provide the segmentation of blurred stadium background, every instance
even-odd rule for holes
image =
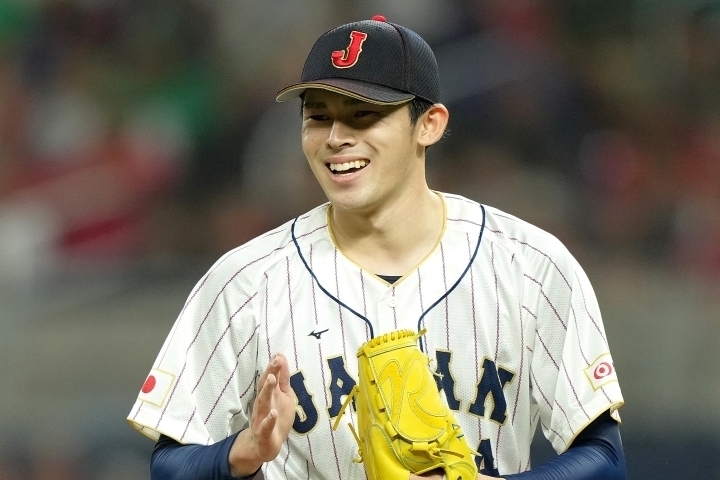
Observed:
[[[335,25],[380,13],[421,33],[436,50],[443,77],[443,97],[451,112],[450,136],[429,152],[430,186],[494,205],[549,230],[566,243],[589,274],[598,295],[625,398],[622,429],[631,479],[720,478],[720,24],[720,3],[702,0],[169,0],[0,0],[0,480],[146,480],[152,443],[132,430],[124,420],[162,343],[193,284],[222,253],[324,201],[299,149],[299,105],[274,104],[274,92],[298,78],[306,53],[318,35]],[[553,455],[541,438],[535,453],[536,465]]]

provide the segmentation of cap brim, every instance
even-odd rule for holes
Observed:
[[[330,79],[323,79],[291,85],[278,92],[276,96],[276,101],[283,102],[296,98],[308,89],[316,88],[331,91],[355,98],[370,103],[386,105],[396,105],[405,103],[415,98],[415,95],[375,84],[361,81],[341,78],[332,78]]]

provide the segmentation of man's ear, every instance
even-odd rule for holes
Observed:
[[[437,103],[431,106],[418,120],[416,126],[416,136],[419,146],[428,147],[441,139],[447,126],[449,119],[449,111],[443,104]]]

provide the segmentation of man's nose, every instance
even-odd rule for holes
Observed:
[[[333,149],[338,149],[353,145],[355,142],[355,129],[352,128],[346,123],[335,119],[328,134],[328,137],[326,141],[328,146]]]

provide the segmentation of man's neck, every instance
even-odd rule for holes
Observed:
[[[360,265],[365,270],[373,274],[404,275],[416,266],[435,248],[444,227],[444,202],[440,196],[427,188],[415,195],[409,195],[375,212],[359,214],[332,209],[330,215],[331,230],[338,248],[349,258]]]

